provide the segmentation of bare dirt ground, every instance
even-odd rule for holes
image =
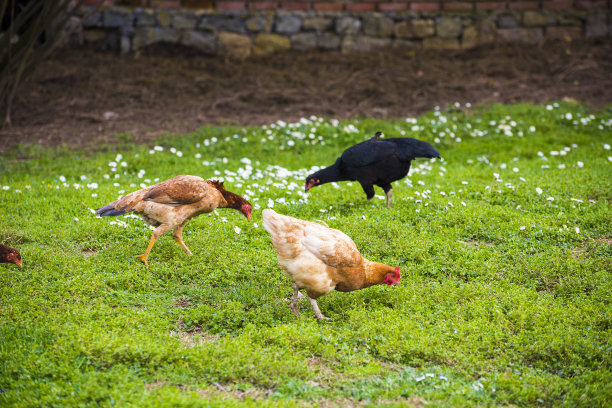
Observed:
[[[547,43],[537,46],[519,45],[487,46],[467,51],[445,52],[426,51],[404,52],[389,50],[365,54],[344,55],[336,53],[291,53],[255,58],[240,62],[200,56],[188,49],[160,45],[135,55],[124,56],[85,48],[60,50],[40,67],[22,88],[14,109],[13,126],[0,129],[0,150],[6,150],[13,143],[39,143],[45,146],[67,146],[80,149],[114,142],[118,133],[132,134],[135,142],[147,142],[166,133],[187,133],[205,124],[228,124],[251,125],[270,123],[278,120],[293,121],[312,115],[341,119],[353,117],[402,118],[455,102],[476,104],[528,102],[540,103],[570,98],[598,108],[612,102],[612,41]]]

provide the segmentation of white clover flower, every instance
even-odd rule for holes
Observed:
[[[177,148],[171,147],[170,149],[171,153],[176,153],[177,150],[175,149]]]
[[[114,168],[117,166],[117,163],[112,161],[108,163],[108,166]]]
[[[558,167],[560,169],[564,169],[565,168],[565,164],[559,164]]]
[[[582,168],[584,165],[584,163],[580,161],[577,162],[577,167]]]
[[[177,151],[176,154],[178,157],[182,157],[183,155],[184,154],[180,151]]]
[[[605,150],[610,150],[610,148],[611,148],[609,144],[604,144],[604,146],[603,146]]]
[[[580,228],[579,227],[575,227],[575,231],[577,234],[580,233]]]
[[[565,114],[565,118],[568,120],[571,120],[572,118],[572,114],[568,112],[568,113]]]
[[[546,108],[546,110],[551,111],[553,110],[553,107],[551,105],[547,105]]]
[[[241,230],[237,225],[236,227],[235,225],[234,230],[236,234],[240,234]]]
[[[161,146],[155,146],[154,149],[156,151],[164,151],[164,148]]]
[[[77,222],[80,220],[76,217],[74,217],[73,220]]]
[[[536,191],[538,194],[542,194],[543,190],[541,188],[537,187],[536,190]]]
[[[521,230],[525,230],[527,228],[525,226],[521,226],[519,229]]]
[[[501,169],[504,169],[508,166],[504,163],[502,163],[500,166]]]
[[[63,176],[60,176],[59,179],[61,182],[65,182],[66,180],[67,179]]]
[[[274,201],[271,199],[269,199],[267,205],[268,208],[273,208],[274,206]]]
[[[552,197],[548,197],[547,200],[548,201],[554,201],[554,197],[550,196]]]

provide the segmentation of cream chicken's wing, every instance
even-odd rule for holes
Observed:
[[[337,268],[355,266],[362,262],[362,257],[355,244],[347,235],[338,230],[324,227],[317,224],[311,223],[304,228],[304,238],[302,242],[306,249],[327,265]]]

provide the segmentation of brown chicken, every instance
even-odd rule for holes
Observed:
[[[22,269],[22,259],[20,253],[15,249],[2,244],[0,244],[0,263],[12,263],[17,265]]]
[[[263,214],[263,226],[271,235],[273,245],[277,253],[280,267],[286,271],[293,281],[294,292],[289,308],[298,316],[297,301],[300,296],[299,289],[305,289],[316,318],[327,319],[319,310],[316,299],[334,290],[346,292],[362,289],[378,284],[399,285],[400,276],[399,267],[393,267],[368,260],[362,257],[355,244],[349,237],[340,231],[314,223],[278,214],[270,209],[264,209]]]
[[[190,251],[183,242],[182,231],[187,222],[201,214],[211,212],[217,208],[233,208],[245,215],[250,222],[252,207],[250,203],[242,197],[225,189],[223,183],[215,180],[205,180],[200,177],[188,175],[180,175],[173,178],[129,194],[117,200],[98,209],[96,213],[101,216],[117,216],[132,212],[141,215],[143,220],[156,228],[144,254],[137,256],[148,266],[147,258],[156,240],[166,232],[173,230],[173,236],[176,241],[187,254],[192,255]]]

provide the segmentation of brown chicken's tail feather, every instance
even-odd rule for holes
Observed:
[[[115,208],[115,206],[117,202],[113,202],[113,203],[108,204],[96,210],[96,214],[100,216],[117,216],[126,214],[129,211],[125,211],[125,206],[123,209],[119,209]]]

